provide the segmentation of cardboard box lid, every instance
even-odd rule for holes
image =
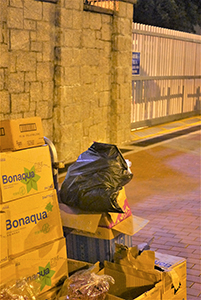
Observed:
[[[79,230],[86,230],[84,231],[95,233],[102,215],[100,214],[82,213],[84,212],[79,209],[70,207],[62,203],[59,203],[60,212],[63,226]]]
[[[78,230],[94,233],[97,231],[102,214],[91,214],[86,213],[84,214],[78,209],[73,208],[69,207],[62,203],[59,204],[62,223],[64,227],[67,227],[72,228]],[[144,227],[149,221],[139,217],[132,215],[127,218],[111,228],[112,229],[105,228],[105,230],[110,230],[120,232],[128,235],[132,235],[134,234]]]
[[[135,215],[131,215],[133,216],[127,218],[112,228],[115,229],[115,230],[128,235],[132,235],[137,233],[139,231],[146,225],[150,222],[148,221],[150,220],[144,219]]]
[[[102,215],[100,222],[104,228],[104,226],[108,224],[107,223],[108,216],[107,216],[108,214],[111,219],[113,221],[109,223],[107,227],[111,228],[118,223],[123,220],[127,218],[127,217],[132,215],[132,214],[126,195],[125,190],[124,186],[119,192],[117,199],[117,201],[119,205],[120,206],[124,213],[111,213],[113,212],[108,213],[104,218],[104,215]]]

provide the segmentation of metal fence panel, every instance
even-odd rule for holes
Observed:
[[[201,64],[201,36],[147,25],[133,23],[133,52],[140,53],[140,60],[139,75],[133,75],[132,87],[131,120],[132,128],[140,127],[144,125],[156,123],[157,118],[159,123],[164,121],[164,118],[168,120],[168,117],[182,118],[187,113],[197,113],[200,107]]]

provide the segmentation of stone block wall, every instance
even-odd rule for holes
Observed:
[[[130,138],[131,74],[131,65],[132,37],[131,33],[132,19],[132,4],[124,2],[119,2],[119,9],[113,15],[83,10],[83,0],[58,0],[58,4],[32,0],[0,0],[1,7],[0,32],[0,119],[23,118],[36,115],[42,118],[44,133],[55,145],[57,150],[59,159],[67,163],[73,161],[95,141],[119,144],[127,142]]]
[[[0,118],[5,119],[24,118],[36,115],[42,117],[45,135],[53,139],[53,128],[52,124],[53,112],[54,82],[54,56],[55,34],[55,6],[49,3],[43,3],[38,1],[20,0],[1,0],[1,6],[3,10],[0,27],[2,31],[0,43],[0,51],[1,55],[0,62],[1,84],[0,95]]]

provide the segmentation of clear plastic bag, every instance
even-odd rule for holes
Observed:
[[[63,300],[87,300],[91,299],[96,300],[104,300],[108,291],[110,287],[110,283],[113,284],[115,283],[113,278],[111,276],[107,275],[101,275],[95,274],[93,271],[92,273],[88,270],[83,270],[77,272],[68,278],[67,278],[62,287],[58,295],[58,300],[62,299]]]
[[[27,281],[26,277],[16,281],[11,281],[4,285],[0,286],[0,299],[5,300],[34,300],[38,299],[36,298],[40,290],[40,286],[39,277],[31,281]]]

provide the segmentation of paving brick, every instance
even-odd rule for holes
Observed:
[[[188,257],[188,262],[191,263],[198,265],[200,265],[200,259],[198,258],[199,259],[192,257]]]
[[[132,211],[136,215],[149,219],[148,225],[140,231],[133,237],[133,241],[141,243],[146,242],[154,235],[154,240],[150,249],[163,253],[183,257],[187,259],[187,299],[190,300],[198,299],[200,291],[200,242],[200,166],[199,155],[194,153],[200,153],[199,145],[192,144],[194,140],[200,140],[200,131],[178,139],[172,140],[158,146],[150,147],[136,153],[132,153],[125,156],[132,162],[132,170],[135,175],[130,183],[125,187]],[[190,148],[195,147],[196,151],[191,152]],[[181,151],[184,146],[185,151]]]
[[[191,275],[187,273],[187,280],[194,281],[192,282],[200,284],[201,278],[199,276]]]
[[[193,264],[192,269],[195,270],[199,270],[201,274],[201,264],[200,263],[198,264]],[[189,263],[189,267],[190,269],[190,265],[193,263]]]
[[[187,273],[190,275],[196,276],[200,276],[201,274],[201,270],[191,269],[187,268]]]
[[[195,283],[192,281],[187,280],[186,283],[186,287],[189,288]]]
[[[192,296],[197,296],[198,297],[200,293],[199,291],[194,289],[193,286],[189,288],[187,288],[187,295]]]
[[[188,294],[188,300],[198,300],[198,297],[196,296],[192,296],[191,294],[190,298]]]

